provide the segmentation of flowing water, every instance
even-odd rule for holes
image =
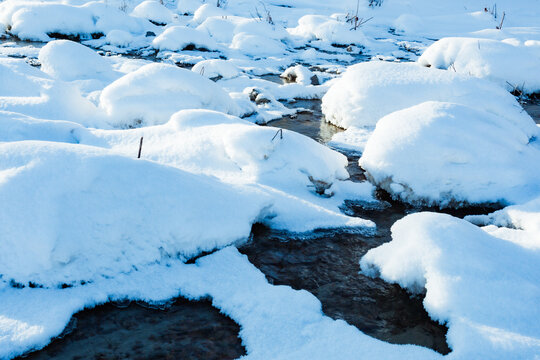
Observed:
[[[365,276],[359,272],[359,259],[370,249],[391,240],[390,228],[394,222],[412,212],[420,211],[389,199],[386,193],[380,192],[381,206],[367,207],[353,203],[344,204],[343,212],[371,220],[377,224],[377,233],[371,236],[337,230],[316,232],[300,239],[288,233],[274,231],[261,225],[254,225],[252,241],[239,248],[266,276],[269,282],[310,291],[321,301],[324,313],[335,319],[343,319],[369,335],[392,343],[421,345],[445,354],[450,352],[445,337],[448,328],[431,320],[422,305],[422,295],[413,296],[398,286]],[[246,353],[238,336],[240,326],[211,306],[209,301],[192,302],[180,298],[164,309],[149,308],[143,304],[107,304],[75,314],[66,332],[44,349],[27,355],[29,359],[222,359],[236,358]],[[299,100],[287,106],[306,109],[295,115],[272,121],[269,125],[296,131],[325,144],[336,133],[343,130],[324,122],[319,100]],[[365,181],[363,171],[358,167],[358,156],[347,154],[349,159],[349,172],[353,181]],[[494,208],[468,208],[452,212],[456,216],[490,212]],[[540,124],[540,106],[537,102],[523,106]]]

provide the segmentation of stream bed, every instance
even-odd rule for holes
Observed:
[[[324,313],[335,319],[343,319],[370,336],[393,343],[422,345],[444,354],[451,352],[445,340],[447,327],[431,320],[422,305],[423,295],[412,296],[400,287],[359,273],[359,260],[368,250],[391,240],[390,228],[396,221],[412,212],[431,209],[415,209],[393,201],[381,191],[378,195],[381,202],[379,207],[365,207],[361,204],[347,203],[342,210],[348,214],[372,220],[377,224],[377,233],[372,236],[337,229],[317,232],[298,238],[291,234],[275,231],[258,224],[253,227],[251,240],[238,249],[258,268],[265,274],[269,282],[278,285],[288,285],[296,289],[304,289],[314,294],[321,302]],[[239,337],[239,326],[212,306],[209,300],[194,302],[179,298],[160,310],[139,303],[117,304],[108,303],[75,314],[66,332],[42,350],[26,355],[28,359],[235,359],[246,353]],[[296,131],[323,143],[329,141],[333,134],[342,130],[325,122],[320,109],[320,100],[300,100],[287,106],[301,107],[308,110],[270,123],[269,125]],[[353,181],[365,181],[363,172],[358,165],[358,155],[346,154],[349,159],[349,172]],[[454,216],[490,212],[495,209],[478,207],[451,211]],[[536,102],[523,106],[540,123],[540,108]]]

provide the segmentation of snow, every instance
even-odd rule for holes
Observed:
[[[153,25],[145,20],[129,16],[119,9],[99,1],[89,2],[79,6],[53,2],[7,0],[0,3],[0,24],[9,27],[10,33],[24,40],[50,41],[49,35],[55,33],[90,39],[91,35],[100,33],[105,34],[114,29],[121,29],[136,33],[143,33]]]
[[[182,50],[191,45],[199,49],[214,50],[219,48],[212,38],[205,33],[195,29],[182,26],[173,26],[168,28],[161,34],[153,40],[152,45],[159,50],[168,50],[177,51]]]
[[[28,64],[24,60],[0,57],[0,75],[2,79],[0,83],[0,109],[24,114],[50,120],[68,120],[77,122],[87,126],[99,126],[106,127],[95,105],[82,95],[79,89],[74,85],[59,81],[52,80],[49,76]]]
[[[157,24],[167,24],[173,21],[173,13],[163,5],[157,0],[147,0],[142,2],[134,8],[130,15],[142,18],[147,19]]]
[[[298,83],[304,85],[318,85],[318,79],[316,75],[304,66],[300,65],[293,66],[295,67],[290,67],[283,72],[280,77],[287,79],[289,81]]]
[[[410,203],[425,203],[444,207],[470,203],[498,202],[507,203],[521,202],[540,194],[540,172],[530,165],[540,161],[540,144],[536,139],[539,130],[530,117],[520,117],[512,120],[466,106],[440,102],[426,102],[382,117],[368,142],[359,163],[372,183],[386,190],[394,197]]]
[[[418,61],[422,65],[445,69],[450,69],[457,72],[491,80],[511,91],[516,88],[527,93],[540,92],[540,75],[537,70],[540,59],[540,45],[532,41],[522,43],[518,39],[515,43],[512,39],[498,40],[475,38],[443,38],[427,48]]]
[[[538,322],[530,320],[539,318],[540,287],[536,279],[540,276],[538,264],[540,260],[538,251],[532,251],[514,242],[493,236],[466,221],[443,214],[429,213],[420,213],[407,216],[392,226],[392,241],[369,251],[361,260],[361,267],[364,272],[373,276],[379,276],[386,281],[395,283],[414,292],[425,290],[424,306],[431,318],[446,323],[449,328],[447,342],[453,351],[448,358],[477,358],[490,359],[513,358],[534,359],[540,351],[540,329]]]
[[[0,358],[11,358],[46,345],[63,330],[74,312],[109,301],[128,299],[161,303],[180,295],[194,300],[211,297],[214,306],[239,324],[248,359],[352,358],[439,359],[443,356],[422,347],[393,345],[370,338],[345,322],[324,316],[319,301],[310,293],[272,284],[233,247],[247,240],[255,222],[283,231],[303,233],[337,227],[370,235],[375,223],[341,213],[344,200],[373,202],[374,183],[401,201],[449,207],[496,201],[508,206],[489,215],[467,216],[465,220],[427,213],[408,216],[393,227],[393,241],[369,252],[361,262],[363,270],[414,291],[426,289],[425,308],[433,319],[448,324],[449,359],[534,358],[540,353],[538,266],[540,208],[539,129],[508,91],[539,92],[540,7],[537,0],[497,0],[497,5],[466,1],[388,0],[370,8],[367,1],[344,0],[339,2],[230,0],[217,7],[215,1],[97,0],[0,0],[0,173],[0,322]],[[322,99],[325,119],[343,129],[325,146],[295,132],[261,125],[301,111],[296,99]],[[346,157],[328,147],[363,154],[360,162],[371,182],[350,182]],[[216,249],[191,265],[185,259]],[[356,15],[362,25],[355,29],[350,19]],[[136,158],[141,137],[143,141],[141,160]],[[46,286],[32,289],[29,283]]]
[[[110,124],[119,127],[149,125],[165,123],[174,112],[183,109],[206,108],[232,114],[239,115],[239,110],[229,95],[213,82],[191,71],[171,65],[154,63],[146,65],[120,78],[104,88],[100,96],[100,108],[106,112]]]
[[[48,43],[40,50],[38,58],[41,64],[40,70],[54,78],[66,81],[90,79],[98,79],[105,78],[111,80],[119,76],[114,73],[112,68],[112,64],[98,54],[93,50],[85,46],[75,42],[67,40],[56,40]]]
[[[475,224],[485,226],[483,229],[494,236],[516,243],[525,248],[536,250],[540,249],[540,196],[523,204],[510,206],[490,214],[484,215],[467,216],[465,219]]]
[[[450,71],[426,68],[414,63],[394,63],[378,61],[372,61],[354,65],[348,68],[344,75],[331,83],[331,87],[322,99],[322,110],[325,116],[326,120],[342,128],[354,127],[374,127],[379,119],[395,111],[404,109],[428,101],[439,101],[456,103],[472,107],[512,119],[521,119],[528,118],[514,98],[503,89],[496,86],[487,81],[460,74]],[[529,130],[532,135],[535,131],[533,125]]]
[[[198,260],[195,264],[188,265],[172,261],[166,266],[152,264],[127,274],[121,274],[113,279],[98,279],[93,283],[66,289],[21,289],[5,288],[0,291],[3,305],[0,312],[0,357],[13,357],[32,346],[36,348],[44,346],[52,336],[59,334],[69,320],[71,314],[86,307],[92,307],[107,301],[131,299],[159,303],[176,296],[181,295],[193,300],[211,297],[213,305],[229,316],[241,326],[240,335],[248,352],[247,359],[267,359],[304,358],[325,359],[343,356],[354,357],[361,353],[371,358],[383,353],[387,359],[438,359],[442,357],[430,350],[412,345],[392,345],[369,337],[342,320],[333,320],[322,314],[320,302],[311,294],[303,290],[294,290],[287,286],[275,286],[268,283],[264,275],[232,246]]]
[[[337,18],[320,15],[306,15],[298,20],[298,26],[288,30],[293,35],[302,37],[308,40],[321,40],[331,44],[344,45],[349,45],[353,44],[358,45],[367,45],[369,42],[363,33],[361,29],[351,30],[354,25],[346,22],[345,18],[337,19]]]
[[[223,79],[228,79],[236,77],[241,74],[241,69],[240,69],[230,61],[219,59],[212,59],[210,60],[204,60],[199,62],[193,66],[192,71],[211,79],[219,77]]]
[[[1,216],[3,231],[0,254],[0,271],[4,283],[13,280],[22,284],[33,282],[47,286],[94,280],[99,277],[113,276],[167,257],[185,258],[247,238],[252,224],[258,217],[261,209],[266,205],[263,198],[245,190],[236,190],[211,178],[192,174],[146,161],[113,155],[102,149],[80,145],[24,141],[1,144],[1,195],[4,204]],[[28,224],[27,217],[33,218],[32,224]],[[33,203],[32,209],[26,208],[28,203]],[[147,221],[150,214],[153,221]]]

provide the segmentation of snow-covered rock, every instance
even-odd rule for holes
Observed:
[[[540,45],[532,41],[523,43],[504,40],[503,41],[475,38],[454,38],[443,38],[427,48],[418,61],[422,65],[445,69],[450,69],[457,72],[491,80],[497,83],[511,91],[517,89],[526,93],[540,92]]]
[[[48,41],[52,38],[48,35],[58,34],[89,39],[95,34],[105,34],[114,29],[120,29],[136,33],[142,33],[154,26],[147,21],[139,18],[129,16],[118,8],[111,6],[104,2],[96,1],[75,5],[51,1],[47,2],[7,0],[0,3],[0,24],[9,29],[10,33],[24,40]]]
[[[540,276],[540,253],[513,242],[492,236],[466,221],[443,214],[429,213],[420,213],[407,216],[392,226],[392,241],[369,251],[361,260],[361,268],[367,274],[380,277],[386,281],[395,283],[414,292],[420,292],[425,288],[426,294],[423,304],[431,318],[448,326],[447,342],[453,351],[448,358],[476,358],[491,359],[512,358],[533,359],[540,351],[540,322],[530,320],[540,318],[540,286],[537,280]]]
[[[394,197],[410,203],[422,202],[442,206],[454,206],[463,203],[503,202],[510,203],[524,201],[540,193],[540,170],[530,165],[540,162],[540,144],[536,138],[540,132],[529,116],[511,119],[461,105],[438,102],[426,102],[419,105],[395,112],[382,118],[368,141],[360,162],[371,182],[388,191]]]
[[[307,40],[321,40],[329,43],[333,45],[349,45],[353,44],[358,45],[366,45],[369,43],[367,39],[360,28],[352,29],[354,25],[346,22],[345,19],[335,19],[337,18],[321,15],[305,15],[298,20],[298,27],[288,29],[289,33],[292,35],[301,37]]]
[[[192,71],[211,79],[217,78],[228,79],[236,77],[240,75],[241,71],[239,68],[229,61],[220,59],[213,59],[209,60],[204,60],[198,63],[193,66]]]
[[[41,64],[41,70],[54,78],[67,81],[91,79],[104,79],[111,80],[120,76],[112,70],[112,64],[93,50],[85,46],[75,42],[67,40],[56,40],[48,43],[40,50],[38,58]]]
[[[173,13],[157,0],[145,0],[135,7],[131,13],[131,15],[137,17],[146,19],[156,24],[163,25],[172,22],[173,18]]]
[[[340,127],[347,128],[351,126],[362,127],[374,127],[380,118],[395,111],[400,110],[428,101],[439,101],[456,103],[487,111],[511,119],[522,119],[528,117],[513,97],[503,89],[487,81],[445,70],[426,68],[414,63],[393,63],[378,61],[373,61],[350,66],[343,76],[334,82],[322,100],[322,109],[326,120]]]
[[[316,75],[304,66],[300,65],[296,65],[286,69],[280,76],[281,77],[286,79],[289,81],[298,83],[304,85],[319,85],[319,81]]]
[[[100,106],[107,114],[111,124],[119,127],[157,124],[166,122],[172,114],[179,110],[200,108],[220,111],[235,115],[241,115],[236,105],[227,93],[212,81],[191,71],[171,65],[161,64],[148,64],[120,78],[105,88],[100,95]]]
[[[214,50],[218,50],[219,48],[215,41],[206,33],[193,28],[178,25],[169,27],[157,37],[152,42],[153,47],[159,50],[166,50],[179,51],[191,46],[199,49]]]

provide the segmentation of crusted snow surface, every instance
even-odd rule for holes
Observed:
[[[446,324],[449,328],[446,340],[453,351],[446,358],[519,359],[536,359],[540,351],[540,327],[537,321],[530,320],[540,318],[540,287],[537,280],[540,275],[540,253],[519,242],[486,232],[466,221],[443,214],[429,213],[416,213],[396,222],[392,228],[392,241],[369,251],[361,260],[361,267],[365,273],[399,285],[414,292],[425,290],[424,307],[432,318]]]

